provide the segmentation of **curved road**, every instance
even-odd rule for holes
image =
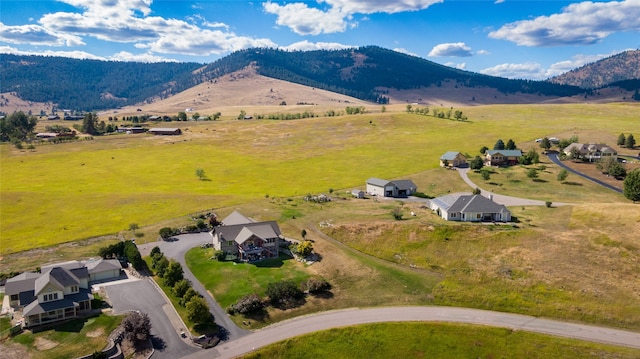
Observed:
[[[396,307],[361,309],[350,309],[324,312],[317,314],[299,317],[275,324],[233,341],[222,343],[212,349],[191,354],[186,357],[192,359],[213,358],[231,358],[245,354],[264,346],[293,337],[318,331],[361,324],[385,322],[414,322],[418,321],[449,322],[484,325],[536,332],[564,337],[610,344],[640,349],[640,333],[537,318],[524,315],[496,312],[465,308],[419,306],[421,307]]]
[[[584,174],[584,173],[577,171],[567,166],[559,160],[557,153],[548,153],[547,155],[551,161],[570,172],[582,177],[595,183],[622,194],[623,191],[616,187]],[[628,157],[633,157],[632,155]]]
[[[507,206],[546,206],[546,201],[528,199],[496,194],[483,189],[481,189],[481,194],[486,197],[492,196],[494,202]],[[473,188],[480,188],[470,180],[468,176],[469,168],[459,168],[458,171],[461,177],[467,184]],[[553,202],[553,205],[556,206],[569,205],[569,203]]]

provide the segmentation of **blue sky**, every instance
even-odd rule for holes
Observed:
[[[625,50],[640,48],[640,0],[603,1],[447,0],[364,0],[268,1],[216,0],[192,1],[160,0],[75,0],[43,1],[1,0],[0,5],[0,53],[35,54],[120,61],[184,61],[208,63],[237,50],[253,47],[275,47],[290,50],[336,49],[367,45],[375,45],[407,53],[449,66],[492,75],[514,78],[545,79]]]

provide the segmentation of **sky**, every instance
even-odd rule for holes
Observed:
[[[601,1],[453,0],[317,0],[313,1],[175,0],[68,0],[52,1],[0,0],[0,54],[42,55],[105,60],[150,62],[171,61],[209,63],[238,50],[255,47],[269,47],[292,51],[300,50],[335,49],[374,45],[402,52],[455,68],[497,76],[524,79],[543,80],[620,52],[640,48],[640,0]]]

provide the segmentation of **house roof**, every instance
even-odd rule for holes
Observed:
[[[117,269],[121,269],[122,267],[121,263],[116,259],[98,259],[100,260],[88,261],[86,264],[86,268],[89,274],[97,273]]]
[[[418,187],[410,180],[397,180],[392,182],[399,190],[405,190],[414,189]]]
[[[178,128],[152,128],[148,130],[150,131],[148,132],[173,132],[180,131],[180,129]]]
[[[222,222],[225,225],[234,225],[251,223],[255,222],[253,221],[247,217],[236,211],[233,211],[233,212],[223,219]]]
[[[41,275],[38,273],[29,272],[25,272],[18,275],[7,280],[5,286],[5,295],[12,295],[31,290],[33,290],[35,281]]]
[[[226,241],[234,241],[241,244],[253,234],[261,238],[273,238],[281,235],[280,229],[275,221],[267,221],[265,222],[258,222],[230,225],[223,225],[214,228],[212,232],[218,234],[219,240]],[[265,227],[270,227],[270,230]]]
[[[56,287],[60,290],[64,290],[64,288],[74,285],[79,285],[80,283],[79,279],[69,270],[65,268],[61,267],[54,267],[41,275],[35,282],[34,292],[37,296],[48,284],[50,284]]]
[[[617,154],[617,151],[605,144],[572,143],[564,149],[565,154],[569,154],[573,148],[576,148],[581,154],[585,154],[594,152],[598,151],[603,152]]]
[[[448,151],[440,157],[440,160],[446,160],[451,161],[455,159],[461,153],[456,151]]]
[[[46,313],[54,310],[70,308],[78,306],[78,302],[94,299],[93,298],[89,290],[80,289],[78,293],[67,295],[58,300],[41,303],[37,301],[33,301],[23,309],[23,316],[27,316]]]
[[[430,200],[437,206],[448,212],[463,213],[506,213],[510,211],[503,205],[498,204],[487,198],[480,195],[456,194],[450,194]]]
[[[506,157],[519,157],[523,156],[521,150],[517,149],[518,150],[487,150],[487,153],[492,156],[496,154],[500,154]]]
[[[369,178],[366,183],[369,184],[380,187],[385,187],[389,182],[388,180],[372,177],[373,178]]]

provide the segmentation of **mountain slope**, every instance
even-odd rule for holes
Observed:
[[[577,86],[587,89],[592,89],[601,88],[617,82],[628,80],[640,79],[640,50],[633,50],[623,52],[581,67],[555,77],[548,81],[558,84]]]

